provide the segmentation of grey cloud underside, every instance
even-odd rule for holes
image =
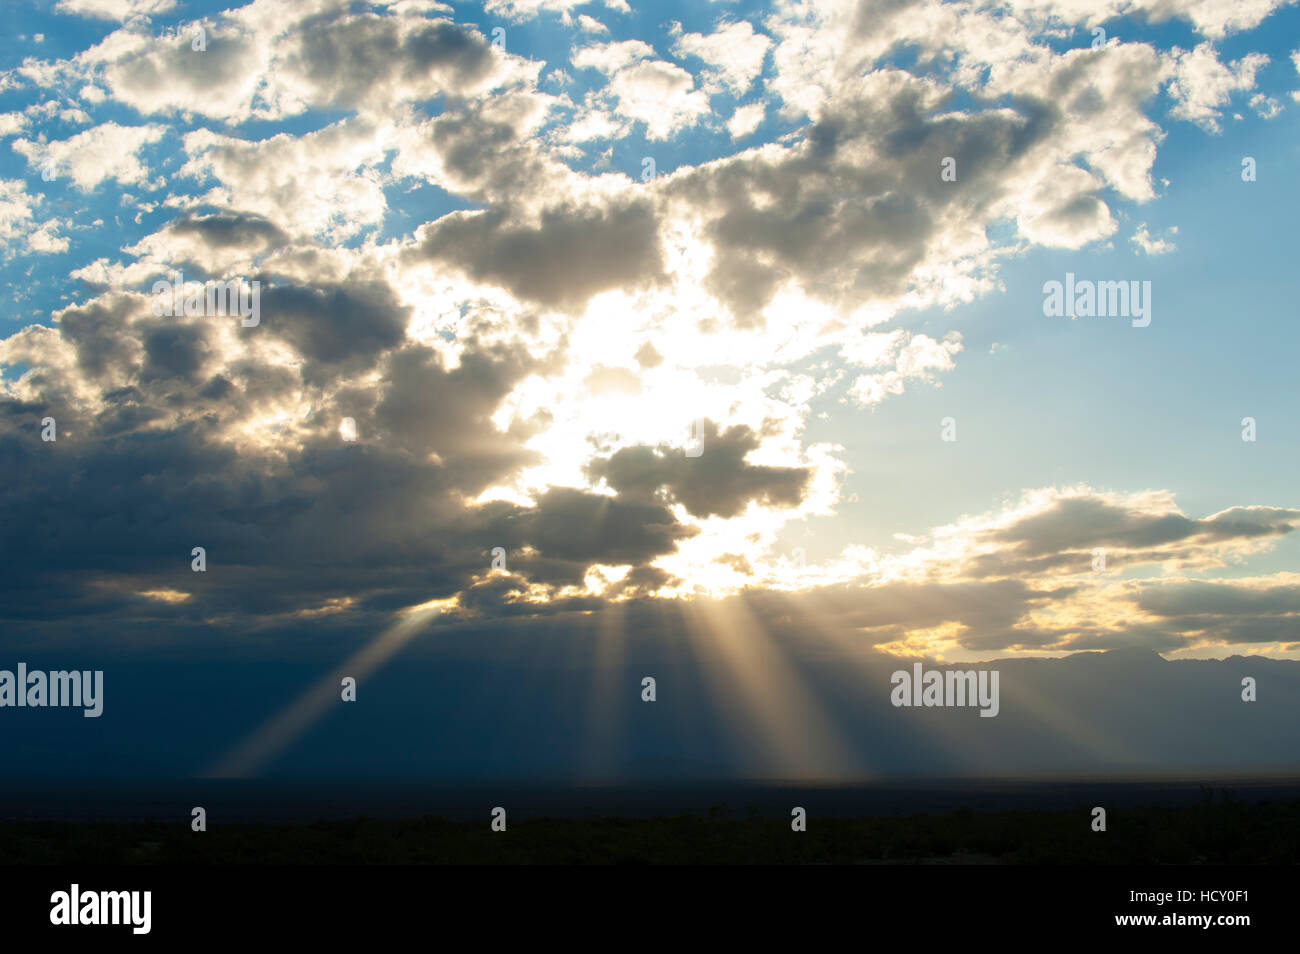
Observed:
[[[428,258],[461,268],[473,280],[506,286],[518,298],[556,308],[577,308],[599,292],[620,288],[629,290],[663,280],[663,265],[655,216],[648,203],[634,202],[603,209],[555,208],[544,210],[538,225],[512,224],[504,212],[456,213],[445,217],[428,229],[421,250]]]
[[[60,334],[73,344],[79,369],[91,378],[102,378],[110,366],[116,371],[123,372],[130,368],[132,361],[140,350],[140,343],[125,330],[125,322],[135,306],[132,299],[126,296],[109,296],[83,306],[66,310],[59,321]],[[41,381],[41,391],[52,396],[57,396],[57,386],[53,378]]]
[[[200,54],[192,49],[194,34],[191,30],[182,37],[160,45],[151,44],[143,55],[128,56],[107,66],[106,75],[109,84],[126,95],[152,96],[160,89],[181,90],[200,97],[211,89],[237,84],[258,68],[257,55],[246,37],[229,34],[213,33],[205,37],[206,49]]]
[[[922,104],[920,92],[907,86],[885,102],[849,97],[829,107],[809,128],[803,144],[775,158],[765,154],[744,155],[704,166],[673,180],[667,194],[711,213],[708,234],[717,257],[707,279],[709,289],[727,303],[742,326],[751,326],[782,282],[794,277],[807,291],[838,303],[857,302],[904,292],[916,267],[925,261],[945,219],[977,217],[1003,195],[1014,165],[1049,135],[1061,116],[1053,106],[1028,99],[1015,105],[1017,111],[937,118]],[[960,174],[956,182],[943,182],[938,175],[942,158],[955,157]]]
[[[304,380],[311,384],[321,378],[334,378],[344,371],[359,371],[372,365],[376,356],[404,341],[409,309],[401,306],[389,285],[379,281],[336,286],[316,285],[310,287],[278,286],[261,291],[261,306],[268,319],[267,330],[291,344],[295,351],[311,363],[304,371]]]
[[[579,583],[590,562],[638,565],[670,551],[687,532],[665,508],[571,490],[551,490],[532,509],[497,503],[476,509],[463,496],[529,458],[506,440],[440,466],[381,433],[349,447],[332,434],[309,440],[280,467],[221,448],[211,440],[221,414],[215,407],[205,417],[168,429],[92,436],[95,423],[63,419],[64,436],[55,444],[34,443],[7,426],[0,453],[8,472],[26,476],[7,485],[0,500],[6,560],[4,618],[33,618],[85,604],[97,612],[153,615],[133,593],[166,587],[192,593],[192,601],[167,607],[166,616],[177,621],[232,615],[251,625],[262,615],[298,611],[346,596],[360,601],[357,609],[396,609],[455,594],[487,570],[493,546],[507,547],[513,567],[530,581],[558,585]],[[473,420],[448,415],[430,448],[481,443]],[[51,409],[8,406],[2,409],[8,424],[39,418]],[[192,573],[189,554],[192,546],[206,547],[209,572]],[[526,545],[538,553],[530,560],[516,555]]]
[[[720,434],[716,423],[706,420],[703,427],[701,456],[686,458],[680,449],[638,447],[620,449],[607,459],[597,459],[588,467],[592,476],[605,479],[620,495],[640,499],[662,498],[668,501],[681,503],[694,517],[736,517],[752,501],[774,506],[798,506],[811,474],[811,469],[747,465],[744,458],[759,446],[758,436],[747,426],[735,426]]]
[[[58,444],[41,444],[31,423],[58,407],[4,404],[0,462],[14,478],[0,493],[1,535],[7,559],[3,615],[12,640],[36,633],[72,639],[93,627],[166,625],[168,632],[201,631],[212,624],[237,632],[298,625],[278,617],[347,596],[357,601],[347,612],[302,623],[330,633],[345,625],[378,626],[386,612],[460,592],[465,609],[488,617],[553,616],[606,605],[595,596],[526,602],[529,585],[578,586],[591,563],[635,567],[614,593],[639,601],[672,578],[648,564],[694,532],[676,522],[665,503],[676,499],[701,513],[730,512],[762,492],[796,496],[804,475],[744,466],[742,457],[754,436],[742,429],[706,433],[707,453],[696,460],[625,448],[603,463],[617,497],[553,487],[531,509],[499,501],[475,508],[465,502],[484,486],[530,459],[513,435],[492,434],[485,420],[502,392],[528,365],[518,354],[488,350],[449,372],[425,349],[407,348],[389,353],[391,386],[357,422],[363,440],[344,446],[326,422],[281,464],[240,454],[214,440],[223,420],[247,397],[236,388],[206,403],[194,397],[189,421],[161,430],[146,427],[166,412],[137,404],[159,382],[143,381],[94,420],[63,416]],[[960,645],[974,651],[1139,646],[1155,650],[1176,649],[1198,632],[1228,643],[1296,640],[1300,603],[1294,586],[1253,591],[1234,584],[1135,583],[1122,597],[1154,619],[1110,627],[1090,623],[1046,628],[1028,623],[1028,615],[1077,594],[1079,585],[988,578],[926,583],[842,584],[803,594],[750,593],[746,602],[765,620],[799,619],[866,645],[893,642],[914,629],[961,623]],[[161,608],[134,593],[163,587],[191,592],[193,599]],[[508,574],[482,579],[493,546],[508,549]],[[188,551],[197,544],[208,549],[208,573],[190,572]],[[689,470],[712,455],[718,463],[711,472]]]
[[[490,204],[486,211],[451,214],[425,229],[418,254],[458,267],[475,280],[500,283],[520,298],[558,308],[578,308],[601,290],[652,286],[664,280],[661,246],[666,215],[679,204],[701,218],[714,258],[705,286],[729,307],[739,325],[752,328],[782,282],[793,278],[810,293],[844,305],[900,294],[929,255],[945,224],[955,219],[981,222],[1007,191],[1018,163],[1032,156],[1067,117],[1059,104],[1027,97],[970,114],[941,115],[946,104],[914,84],[904,83],[884,99],[847,95],[824,109],[797,147],[777,152],[744,153],[677,173],[641,200],[617,199],[598,209],[566,203],[546,207],[534,218],[521,209],[554,176],[536,147],[505,121],[487,119],[473,106],[434,120],[429,140],[467,195]],[[1073,197],[1045,217],[1063,220],[1083,214]],[[954,156],[960,172],[956,183],[939,179],[940,160]],[[1071,80],[1086,88],[1086,74]],[[1094,214],[1100,201],[1088,198]]]
[[[436,21],[405,30],[395,20],[368,13],[341,19],[332,14],[324,14],[302,23],[297,48],[286,60],[283,68],[306,79],[314,89],[320,106],[356,107],[377,87],[393,81],[415,82],[436,79],[440,88],[453,92],[465,91],[489,76],[493,68],[493,53],[482,35],[447,21]]]
[[[205,216],[187,215],[169,223],[166,229],[168,233],[177,236],[197,238],[211,249],[237,249],[253,254],[279,248],[289,244],[290,236],[273,222],[265,217],[249,213],[222,213]]]
[[[1191,555],[1206,544],[1276,538],[1292,532],[1300,521],[1300,511],[1266,507],[1234,508],[1205,519],[1193,519],[1177,513],[1152,513],[1126,509],[1107,500],[1094,497],[1056,500],[1051,508],[987,535],[987,539],[1007,548],[994,559],[1042,567],[1078,562],[1081,553],[1091,554],[1092,547],[1104,547],[1119,560],[1162,559],[1181,554]]]
[[[458,192],[476,201],[493,202],[504,208],[507,202],[543,192],[547,173],[546,164],[538,145],[526,137],[516,125],[502,119],[486,116],[482,103],[467,103],[463,107],[441,114],[429,124],[429,143],[436,152]]]
[[[1161,618],[1161,627],[1172,632],[1199,632],[1212,639],[1228,638],[1243,643],[1300,642],[1300,586],[1287,583],[1246,590],[1228,583],[1201,581],[1189,581],[1158,587],[1144,588],[1135,601],[1141,609]]]
[[[118,293],[64,312],[56,333],[76,354],[80,384],[99,393],[92,411],[53,373],[43,402],[0,405],[0,457],[12,478],[0,492],[7,618],[34,620],[58,606],[69,619],[86,613],[139,621],[163,613],[179,625],[217,618],[257,625],[258,618],[316,607],[332,599],[352,598],[358,616],[460,593],[485,574],[494,546],[508,549],[513,588],[490,581],[469,592],[467,605],[507,615],[525,611],[511,604],[531,584],[578,586],[593,562],[633,567],[615,593],[637,596],[671,579],[649,564],[695,532],[677,521],[664,503],[635,493],[611,496],[564,488],[548,489],[532,508],[497,502],[475,507],[473,497],[539,458],[523,446],[534,430],[526,424],[502,433],[490,421],[504,396],[541,364],[519,345],[469,343],[457,366],[448,368],[436,352],[404,338],[405,315],[386,285],[360,281],[332,286],[277,286],[263,292],[261,325],[236,334],[286,342],[304,359],[299,370],[249,357],[223,363],[217,359],[219,323],[238,323],[238,317],[154,317],[145,298]],[[707,467],[723,486],[797,501],[800,483],[784,472],[744,465],[743,453],[757,444],[743,429],[720,436],[714,430],[717,455]],[[298,430],[261,451],[230,443],[227,430],[281,402],[323,393],[335,388],[330,406],[312,407]],[[194,594],[191,600],[162,609],[134,594],[164,588]],[[663,474],[666,485],[691,500],[704,499],[683,475]],[[48,414],[58,420],[59,440],[42,443],[37,423]],[[336,430],[343,416],[355,419],[360,440],[344,444]],[[207,549],[209,572],[192,573],[189,553],[195,545]],[[351,383],[353,375],[374,369],[382,382],[376,389]]]

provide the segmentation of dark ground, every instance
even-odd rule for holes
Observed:
[[[1300,797],[1263,798],[1230,790],[1202,788],[1197,803],[1108,807],[1107,832],[1091,831],[1091,801],[1063,810],[970,810],[869,817],[820,816],[810,808],[806,832],[793,833],[789,820],[750,806],[718,804],[704,812],[655,817],[511,817],[506,832],[491,832],[486,812],[476,821],[437,818],[338,818],[308,823],[223,822],[210,816],[207,832],[192,832],[188,818],[165,821],[0,821],[0,863],[14,865],[69,864],[218,865],[281,864],[837,864],[1292,865],[1300,863]]]

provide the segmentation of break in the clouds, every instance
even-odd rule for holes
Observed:
[[[223,633],[273,632],[278,625],[350,626],[365,633],[411,607],[437,605],[445,623],[607,610],[622,604],[792,600],[839,640],[939,657],[1138,646],[1169,653],[1298,651],[1295,575],[1270,562],[1300,519],[1295,497],[1229,484],[1233,500],[1184,502],[1176,481],[1153,486],[1129,461],[1072,461],[1046,479],[1026,471],[975,500],[935,481],[951,473],[940,414],[925,420],[924,453],[881,440],[856,457],[865,433],[972,374],[995,396],[1005,372],[992,371],[982,322],[1001,297],[1026,284],[1026,261],[1073,254],[1085,278],[1128,280],[1196,239],[1160,211],[1178,184],[1156,173],[1170,138],[1186,164],[1247,128],[1257,138],[1290,115],[1291,55],[1265,41],[1295,13],[1282,2],[664,4],[654,15],[615,1],[200,4],[183,10],[161,0],[59,0],[40,19],[68,25],[68,43],[32,47],[0,70],[0,239],[11,325],[0,342],[4,618],[18,640],[75,639],[104,627],[166,641],[218,626]],[[155,314],[152,287],[178,273],[193,282],[259,282],[261,321],[250,328],[234,314]],[[1040,310],[1023,309],[999,337],[1029,367],[1060,360]],[[956,448],[988,440],[1002,406],[967,404],[953,410]],[[1084,430],[1112,421],[1088,404],[1104,380],[1061,382],[1079,392],[1074,419]],[[1239,420],[1265,398],[1249,392],[1218,424],[1235,440]],[[1204,159],[1244,188],[1236,154]],[[1152,336],[1179,326],[1157,293]],[[1050,334],[1108,333],[1061,318]],[[208,569],[191,571],[192,547],[205,547]],[[887,532],[887,516],[906,512],[910,524]]]

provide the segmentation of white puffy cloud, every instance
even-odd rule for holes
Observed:
[[[692,125],[711,112],[705,92],[696,89],[693,78],[688,72],[672,64],[658,60],[646,60],[621,69],[611,79],[607,90],[616,98],[615,113],[646,123],[648,139],[664,139]]]
[[[300,136],[281,134],[257,142],[199,130],[186,135],[184,142],[189,159],[179,172],[195,178],[201,187],[214,183],[200,196],[203,203],[266,216],[294,233],[336,241],[357,234],[363,227],[380,223],[388,206],[382,191],[383,176],[375,167],[383,158],[389,142],[388,127],[352,119]]]
[[[533,19],[544,13],[560,15],[567,19],[571,17],[571,12],[574,8],[585,5],[592,0],[487,0],[484,9],[488,14],[518,21]],[[631,9],[626,0],[602,0],[604,6],[611,10],[623,13],[629,13]]]
[[[767,52],[772,45],[772,39],[756,32],[748,21],[740,21],[725,24],[711,34],[688,33],[678,37],[672,49],[679,58],[696,57],[706,62],[708,78],[704,87],[711,92],[726,89],[739,96],[747,92],[761,73]]]
[[[739,139],[749,135],[755,131],[765,118],[766,110],[766,104],[759,102],[738,107],[727,123],[727,128],[733,139]]]
[[[162,125],[124,126],[108,121],[64,140],[41,143],[26,139],[14,140],[13,150],[25,157],[31,166],[50,162],[56,175],[68,175],[79,190],[89,191],[108,179],[122,185],[147,184],[149,171],[139,152],[146,146],[161,139],[166,131]]]
[[[1177,249],[1171,238],[1153,237],[1149,231],[1147,223],[1143,222],[1138,225],[1131,239],[1133,245],[1147,255],[1158,255],[1167,254]],[[1168,229],[1170,236],[1176,235],[1178,230],[1177,225]]]
[[[609,76],[609,82],[598,95],[592,95],[588,111],[597,110],[607,101],[610,113],[628,120],[645,122],[649,139],[664,139],[691,126],[710,113],[708,98],[705,92],[696,88],[693,76],[681,67],[655,58],[653,48],[639,39],[586,46],[575,52],[571,59],[574,67],[595,69]],[[586,114],[577,121],[580,128],[592,122]]]
[[[253,97],[262,85],[270,56],[271,38],[265,33],[242,29],[232,20],[219,25],[203,24],[206,49],[194,50],[194,28],[154,36],[147,23],[137,22],[114,33],[79,57],[88,78],[95,77],[114,100],[127,104],[143,114],[191,113],[219,119],[243,119],[253,114]]]
[[[150,16],[169,12],[176,8],[176,0],[58,0],[54,10],[59,13],[91,18],[124,21],[140,16]]]
[[[15,112],[0,113],[0,137],[8,137],[25,131],[28,124],[28,119],[22,112]]]
[[[53,223],[47,222],[39,227],[35,225],[35,211],[41,202],[41,198],[28,193],[24,182],[20,180],[0,180],[0,246],[4,246],[6,257],[11,254],[15,245],[28,243],[37,229],[48,236],[48,231],[54,228]],[[38,251],[50,249],[33,246]],[[47,239],[40,239],[38,245],[44,243]],[[63,242],[66,249],[66,238]]]
[[[1204,42],[1191,51],[1175,49],[1172,58],[1169,92],[1175,103],[1170,115],[1195,123],[1208,132],[1220,132],[1220,110],[1229,103],[1233,92],[1249,91],[1254,88],[1256,73],[1270,61],[1263,53],[1251,53],[1231,63],[1222,63],[1210,42]]]
[[[574,66],[583,69],[596,69],[608,75],[637,62],[654,57],[654,48],[642,40],[626,40],[622,41],[594,44],[580,48],[571,56],[571,61]]]
[[[864,406],[878,404],[890,395],[902,394],[909,381],[934,382],[938,372],[954,369],[953,356],[963,350],[960,333],[951,332],[941,342],[923,334],[913,335],[903,343],[904,335],[890,336],[884,343],[878,338],[875,344],[888,343],[888,348],[878,351],[872,348],[870,354],[864,356],[874,364],[892,363],[895,367],[888,371],[858,376],[853,383],[849,393],[856,402]]]

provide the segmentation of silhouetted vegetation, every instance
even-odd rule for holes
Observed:
[[[970,863],[1099,865],[1160,864],[1300,864],[1300,801],[1249,803],[1209,792],[1202,804],[1186,807],[1117,808],[1108,813],[1106,833],[1091,831],[1089,805],[1070,811],[957,812],[903,817],[839,818],[810,815],[807,832],[793,832],[787,819],[741,814],[722,804],[701,815],[659,818],[511,819],[507,833],[490,832],[487,820],[470,822],[427,817],[407,820],[356,819],[305,824],[212,824],[208,832],[193,833],[187,823],[0,822],[0,862],[11,864],[157,864],[161,865],[322,864],[737,864]]]

